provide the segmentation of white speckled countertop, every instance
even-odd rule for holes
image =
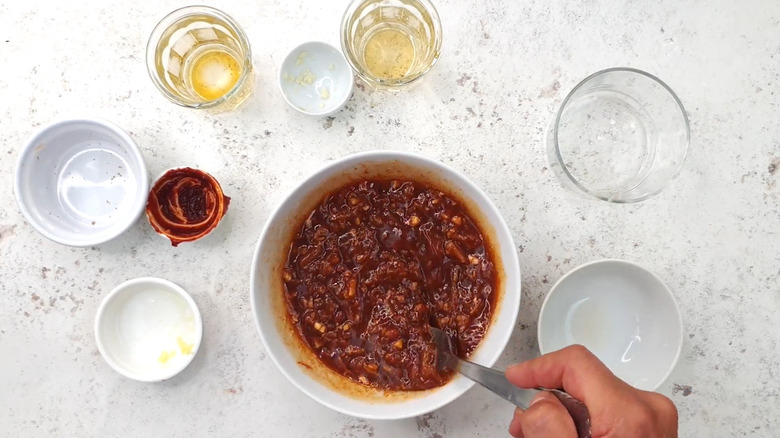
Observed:
[[[290,385],[267,356],[253,324],[248,297],[249,268],[256,240],[271,209],[296,182],[331,159],[362,150],[389,148],[421,152],[463,171],[489,194],[505,217],[516,240],[523,273],[523,304],[515,334],[498,365],[502,366],[537,355],[536,319],[543,297],[557,278],[580,263],[606,257],[629,259],[648,266],[667,282],[681,306],[686,337],[679,366],[659,390],[672,398],[679,408],[681,436],[776,436],[780,427],[780,142],[780,2],[775,0],[638,2],[623,0],[438,0],[445,34],[442,58],[421,87],[395,96],[357,88],[347,108],[330,119],[306,118],[285,105],[275,82],[278,66],[288,50],[303,40],[318,39],[338,44],[338,28],[346,1],[223,1],[217,5],[242,23],[253,46],[257,91],[237,112],[217,115],[180,108],[163,99],[147,76],[144,53],[147,36],[160,17],[184,4],[180,1],[52,2],[0,1],[0,337],[0,436],[171,436],[442,437],[505,436],[513,407],[477,386],[444,408],[419,418],[390,423],[352,419],[321,406]],[[126,128],[143,149],[151,176],[176,165],[195,165],[216,175],[233,201],[222,227],[202,241],[173,248],[141,219],[130,231],[106,245],[78,250],[47,241],[26,223],[13,198],[14,163],[22,145],[36,128],[51,121],[83,114],[102,116]],[[682,173],[663,194],[636,205],[617,205],[581,198],[561,188],[547,164],[543,131],[569,89],[591,72],[620,64],[656,73],[678,93],[691,119],[691,151]],[[93,322],[100,300],[116,283],[146,274],[170,279],[188,290],[200,306],[205,325],[202,349],[186,372],[161,384],[142,384],[121,377],[102,360],[94,343]]]

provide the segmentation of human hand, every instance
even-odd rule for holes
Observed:
[[[639,390],[618,379],[599,359],[583,346],[574,345],[507,368],[505,374],[510,382],[521,388],[560,388],[587,405],[591,419],[592,438],[677,438],[678,417],[676,407],[668,398],[657,393]],[[527,410],[516,409],[508,431],[516,438],[542,438],[547,437],[578,438],[573,421],[564,407],[556,397],[545,391],[541,391],[534,398]]]

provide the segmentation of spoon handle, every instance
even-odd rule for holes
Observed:
[[[462,374],[500,396],[504,398],[523,410],[527,409],[537,391],[530,389],[522,389],[510,383],[506,378],[503,372],[466,361],[458,360],[458,371]]]
[[[528,408],[534,395],[542,389],[550,392],[559,399],[573,419],[579,438],[590,438],[591,434],[589,413],[585,405],[565,392],[555,389],[538,388],[534,389],[522,389],[510,383],[506,378],[504,372],[458,359],[458,371],[462,374],[524,410]]]

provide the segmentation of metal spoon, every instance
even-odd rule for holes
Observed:
[[[583,403],[561,390],[544,388],[528,389],[519,388],[509,382],[502,371],[486,367],[461,359],[454,354],[450,337],[442,330],[430,327],[432,338],[438,349],[437,370],[452,370],[457,371],[524,410],[528,408],[533,397],[538,391],[548,391],[558,398],[573,419],[579,438],[591,438],[590,419],[588,409]]]

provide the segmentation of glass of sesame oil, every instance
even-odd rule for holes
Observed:
[[[342,48],[348,61],[361,79],[377,88],[393,90],[398,90],[417,80],[430,70],[439,58],[442,40],[441,23],[435,7],[427,0],[353,0],[348,7],[342,20],[341,39]]]
[[[252,66],[250,45],[242,28],[228,15],[216,9],[203,6],[191,6],[176,10],[161,20],[152,32],[147,47],[147,67],[152,80],[163,95],[176,104],[193,108],[210,108],[220,111],[234,109],[250,96],[252,89]]]

